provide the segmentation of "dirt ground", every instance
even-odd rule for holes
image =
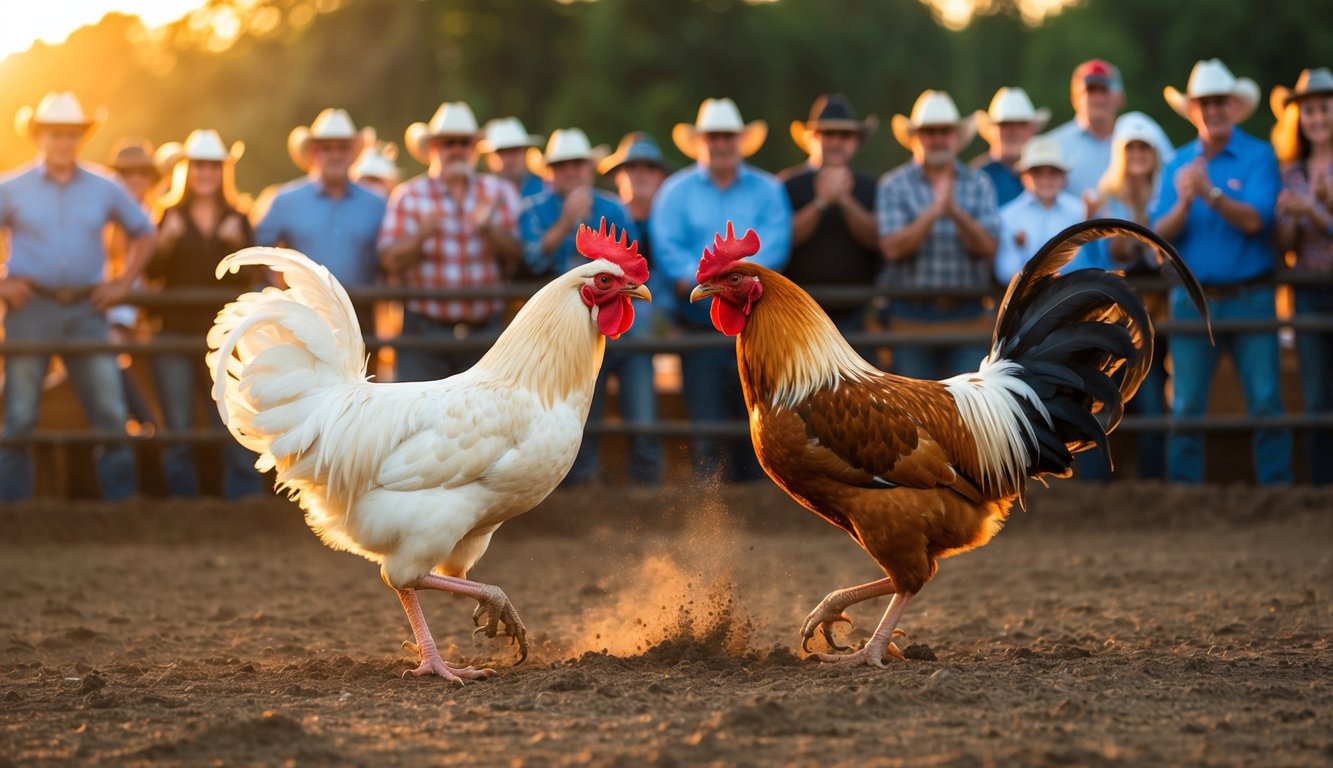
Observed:
[[[903,618],[909,661],[886,669],[826,667],[802,658],[797,634],[801,621],[826,592],[882,575],[849,538],[801,510],[768,484],[708,491],[565,490],[500,531],[472,577],[503,586],[528,625],[533,653],[517,668],[511,645],[470,637],[472,602],[436,593],[422,595],[426,614],[446,658],[495,666],[498,676],[457,689],[436,678],[400,678],[413,661],[400,645],[411,633],[397,600],[369,561],[323,548],[287,502],[178,504],[157,500],[113,507],[89,502],[43,502],[0,511],[0,766],[85,764],[348,765],[854,765],[858,766],[1123,765],[1325,766],[1333,762],[1333,492],[1217,487],[1189,490],[1154,485],[1079,486],[1068,482],[1038,493],[987,548],[947,561]],[[868,637],[886,603],[854,606],[852,640]]]

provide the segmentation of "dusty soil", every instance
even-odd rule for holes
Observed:
[[[0,765],[121,764],[596,765],[769,764],[982,766],[993,765],[1327,765],[1333,762],[1333,492],[1123,485],[1083,487],[1067,483],[1038,493],[987,548],[948,561],[903,617],[909,661],[886,669],[826,667],[800,657],[799,622],[827,591],[881,575],[850,539],[796,507],[770,485],[707,492],[563,491],[500,532],[472,577],[502,585],[526,621],[533,644],[531,658],[516,668],[512,646],[470,637],[472,602],[436,593],[423,595],[426,614],[447,658],[495,666],[499,675],[458,689],[435,678],[400,678],[413,661],[399,646],[411,634],[397,601],[368,561],[322,548],[289,503],[47,502],[0,510]],[[882,600],[853,608],[852,639],[864,639],[886,605]]]

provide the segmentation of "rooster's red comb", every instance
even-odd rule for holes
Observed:
[[[637,240],[631,243],[623,229],[617,241],[615,225],[611,225],[609,232],[606,218],[602,217],[599,231],[594,231],[585,224],[581,224],[576,236],[576,248],[581,254],[590,259],[605,259],[621,267],[626,277],[635,283],[642,284],[648,280],[649,273],[646,259],[639,253]]]
[[[722,274],[737,260],[753,255],[758,252],[760,245],[759,235],[752,228],[748,230],[743,238],[736,239],[733,222],[727,221],[725,240],[720,234],[716,235],[712,249],[705,248],[701,258],[695,280],[701,284]]]

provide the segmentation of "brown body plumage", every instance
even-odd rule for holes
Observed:
[[[976,372],[941,381],[924,381],[883,373],[859,357],[811,297],[784,276],[743,259],[760,248],[753,231],[738,240],[730,229],[701,260],[693,301],[711,296],[714,325],[737,340],[737,357],[755,449],[764,471],[799,503],[850,534],[879,564],[889,578],[830,593],[808,617],[801,632],[808,642],[817,629],[838,650],[830,629],[849,605],[880,595],[895,595],[874,635],[862,650],[845,656],[819,655],[823,661],[855,660],[881,666],[902,609],[936,572],[939,559],[984,545],[997,533],[1031,477],[1070,475],[1073,454],[1105,442],[1146,373],[1152,353],[1153,330],[1143,304],[1118,273],[1090,270],[1059,274],[1081,245],[1108,236],[1129,236],[1154,246],[1174,267],[1206,318],[1202,289],[1171,247],[1146,229],[1125,221],[1095,220],[1071,227],[1046,245],[1011,284],[1000,311],[991,351]]]

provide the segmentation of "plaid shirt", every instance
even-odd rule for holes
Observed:
[[[915,288],[982,288],[991,284],[991,264],[972,257],[964,248],[953,219],[943,216],[936,220],[919,250],[904,260],[886,266],[883,277],[889,286]],[[876,211],[879,233],[882,237],[902,229],[918,218],[933,201],[933,194],[920,165],[909,162],[883,175],[878,185],[876,199]],[[955,163],[954,197],[958,205],[994,237],[999,237],[999,220],[994,189],[985,173]]]
[[[442,222],[442,230],[422,243],[423,258],[413,266],[389,277],[389,284],[428,288],[494,287],[504,283],[501,267],[490,246],[473,222],[476,209],[495,200],[494,220],[501,227],[518,237],[519,197],[512,184],[495,176],[480,173],[471,176],[461,204],[455,200],[442,180],[423,174],[394,188],[378,235],[378,248],[382,251],[403,238],[412,236],[420,230],[423,222],[434,216]],[[419,299],[406,302],[406,309],[445,322],[485,322],[500,314],[504,303],[498,299],[436,301]]]

